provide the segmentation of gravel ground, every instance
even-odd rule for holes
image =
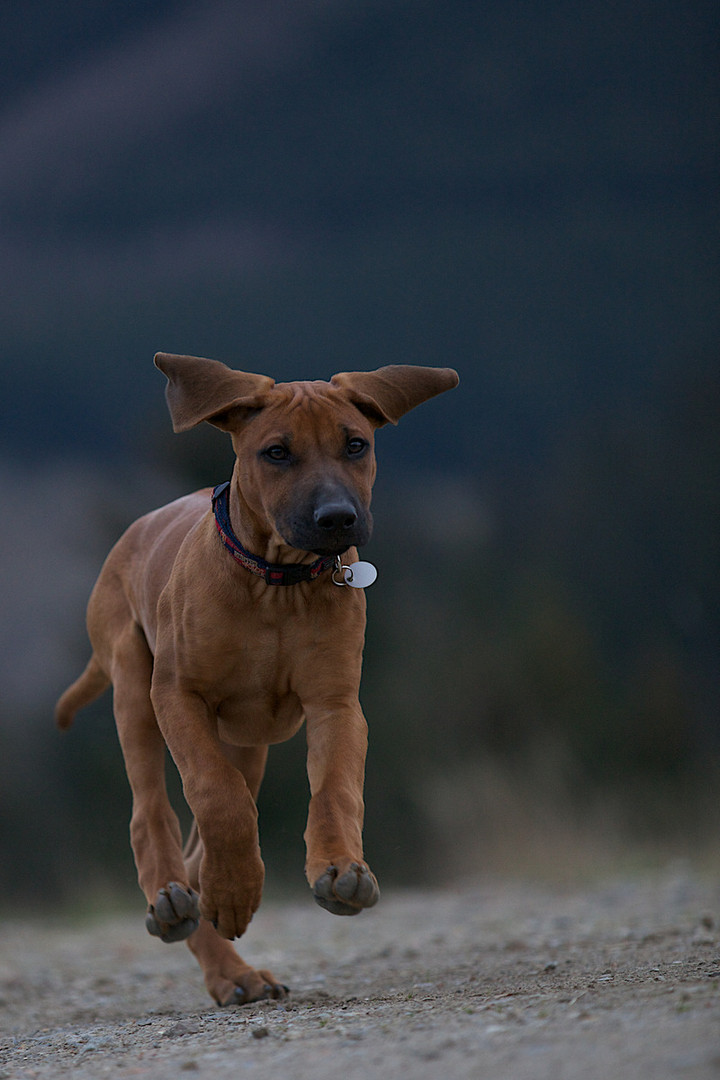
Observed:
[[[720,881],[677,864],[651,874],[613,878],[581,887],[483,880],[440,891],[408,891],[384,895],[378,907],[353,919],[333,917],[307,901],[264,905],[243,942],[242,954],[252,963],[269,967],[293,989],[289,1000],[220,1010],[206,996],[199,970],[184,945],[163,945],[145,934],[142,914],[82,924],[6,921],[0,932],[0,1077],[91,1080],[106,1076],[151,1078],[288,1076],[296,1080],[409,1076],[415,1080],[608,1080],[695,1080],[720,1077]]]

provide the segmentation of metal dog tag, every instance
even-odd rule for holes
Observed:
[[[377,579],[378,571],[374,565],[365,561],[359,561],[348,566],[344,565],[342,567],[344,582],[354,588],[365,588],[371,585]]]

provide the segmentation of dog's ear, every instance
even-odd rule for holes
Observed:
[[[379,427],[389,422],[396,424],[403,415],[426,400],[458,385],[459,377],[453,369],[434,368],[408,365],[394,365],[381,368],[371,372],[352,372],[335,374],[330,383],[345,391],[352,403]]]
[[[168,378],[166,396],[175,432],[182,432],[206,421],[226,431],[232,426],[231,411],[239,409],[255,409],[263,407],[267,395],[274,385],[274,380],[267,376],[236,371],[217,361],[191,356],[157,353],[153,362]]]

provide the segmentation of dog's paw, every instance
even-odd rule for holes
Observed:
[[[337,866],[329,865],[326,870],[313,884],[313,896],[317,904],[336,915],[355,915],[365,908],[370,908],[376,904],[380,895],[377,882],[373,874],[363,863],[351,862],[345,871],[341,873]]]
[[[205,855],[200,866],[200,912],[203,918],[210,922],[222,938],[230,940],[241,937],[245,932],[261,901],[264,876],[264,867],[258,852],[212,860],[206,847]]]
[[[146,928],[151,935],[160,937],[162,941],[169,943],[185,940],[198,928],[200,918],[198,893],[191,889],[172,882],[166,887],[159,890],[154,903],[149,906],[145,922]]]
[[[288,987],[278,983],[269,971],[249,968],[243,974],[235,977],[232,983],[222,980],[220,984],[213,988],[212,994],[220,1006],[239,1006],[263,1000],[281,1000],[286,998],[289,993]]]

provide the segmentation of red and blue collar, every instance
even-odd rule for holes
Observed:
[[[229,513],[229,500],[230,482],[227,481],[215,487],[212,493],[212,503],[215,521],[221,541],[237,562],[250,572],[264,579],[267,584],[278,586],[288,586],[303,582],[313,581],[322,573],[336,565],[336,558],[332,556],[321,557],[311,564],[272,564],[244,549],[232,530]]]

